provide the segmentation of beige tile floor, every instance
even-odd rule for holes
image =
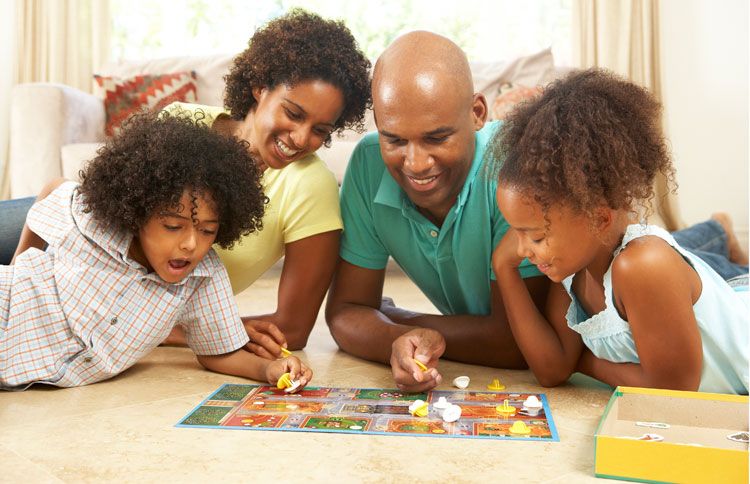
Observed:
[[[561,441],[554,443],[283,432],[243,431],[174,428],[176,423],[222,383],[248,381],[202,370],[189,350],[181,348],[158,348],[141,362],[115,379],[85,387],[69,389],[36,388],[20,393],[0,393],[0,482],[208,482],[495,482],[508,479],[517,482],[593,482],[594,443],[593,434],[611,392],[608,388],[583,377],[574,377],[574,384],[552,389],[540,389],[529,371],[505,371],[445,361],[439,365],[447,383],[460,374],[472,377],[470,389],[481,390],[494,378],[499,378],[512,391],[546,391]],[[320,315],[306,350],[295,353],[315,369],[315,385],[355,387],[392,387],[390,372],[385,366],[359,360],[338,351]],[[276,267],[238,298],[243,313],[272,310],[275,304],[275,292],[279,271]],[[422,311],[435,311],[432,306],[400,271],[390,268],[385,294],[393,296],[398,305]]]

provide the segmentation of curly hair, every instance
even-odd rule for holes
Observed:
[[[654,195],[653,185],[656,173],[663,172],[669,185],[674,187],[674,171],[661,126],[661,106],[648,91],[606,70],[595,68],[572,73],[548,86],[540,97],[519,106],[508,118],[493,139],[488,154],[493,160],[492,172],[503,185],[529,192],[546,213],[553,204],[560,203],[591,217],[595,208],[604,204],[613,209],[635,210],[640,205],[648,215]]]
[[[249,47],[235,58],[229,73],[225,76],[226,86],[224,104],[234,120],[243,120],[257,103],[251,90],[257,86],[272,89],[280,85],[294,86],[304,81],[319,80],[330,84],[341,90],[344,100],[344,110],[334,125],[334,132],[340,132],[346,129],[354,129],[359,132],[364,131],[364,111],[371,106],[371,95],[369,70],[371,63],[359,49],[356,40],[342,21],[326,20],[315,14],[299,9],[293,9],[287,14],[271,21],[254,33],[249,42]],[[331,135],[325,140],[325,146],[330,146]]]
[[[79,189],[83,196],[85,210],[92,213],[96,219],[108,223],[114,229],[137,233],[153,215],[163,210],[179,207],[185,189],[210,197],[218,214],[219,224],[215,243],[224,248],[229,248],[242,236],[262,229],[262,219],[267,201],[260,183],[260,172],[249,153],[247,143],[212,132],[205,123],[185,117],[164,112],[139,114],[129,119],[120,134],[109,140],[80,173],[81,183]]]

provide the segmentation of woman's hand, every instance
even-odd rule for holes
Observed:
[[[243,318],[243,323],[250,339],[246,346],[249,351],[263,358],[273,360],[282,356],[281,347],[287,348],[287,342],[285,336],[277,326],[271,322],[246,318]]]
[[[311,369],[302,364],[300,360],[294,356],[290,356],[285,358],[269,362],[266,368],[266,378],[269,384],[276,385],[279,379],[284,373],[289,373],[290,380],[296,380],[301,383],[295,392],[304,387],[311,381],[313,373]]]

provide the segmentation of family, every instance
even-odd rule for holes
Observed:
[[[424,391],[440,385],[439,358],[502,368],[529,368],[543,386],[560,385],[578,371],[609,384],[748,394],[748,258],[725,215],[671,234],[641,220],[652,209],[654,178],[660,173],[672,181],[674,172],[661,126],[661,107],[648,91],[602,69],[576,71],[546,87],[540,96],[519,106],[504,122],[489,121],[485,96],[474,92],[467,56],[452,40],[426,31],[409,32],[396,39],[371,66],[345,24],[296,9],[257,30],[228,72],[223,107],[175,103],[160,112],[135,115],[81,172],[80,183],[58,179],[48,184],[36,198],[0,201],[0,390],[22,390],[35,383],[66,387],[95,383],[121,373],[159,344],[188,344],[206,369],[275,384],[285,372],[305,386],[313,371],[285,351],[304,348],[327,292],[325,318],[337,346],[354,356],[390,365],[396,386],[405,391]],[[377,132],[366,134],[353,151],[341,189],[316,150],[335,141],[335,134],[348,128],[361,129],[366,109],[372,106]],[[275,313],[241,316],[233,298],[284,256]],[[399,307],[383,293],[386,265],[391,257],[441,313],[419,314]]]

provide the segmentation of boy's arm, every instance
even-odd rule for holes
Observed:
[[[522,259],[516,253],[516,233],[511,229],[498,245],[493,256],[493,265],[512,333],[527,362],[540,384],[544,386],[555,386],[564,383],[575,370],[583,345],[580,336],[569,328],[565,316],[571,300],[561,284],[552,284],[549,288],[544,313],[540,312],[518,271],[518,265]]]
[[[242,349],[230,353],[219,355],[196,355],[200,364],[209,370],[230,375],[239,376],[251,379],[275,384],[282,374],[289,372],[292,380],[300,380],[301,387],[307,384],[312,378],[312,371],[303,365],[298,358],[291,356],[278,360],[271,360],[265,359]]]

